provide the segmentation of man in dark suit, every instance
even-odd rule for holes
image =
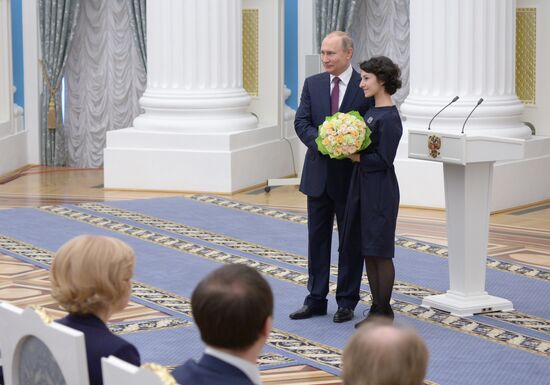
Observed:
[[[190,360],[175,369],[172,374],[179,384],[219,385],[262,385],[256,362],[271,330],[273,309],[273,296],[269,285],[256,270],[245,265],[236,264],[222,267],[213,272],[200,282],[193,292],[191,300],[193,316],[198,327],[203,341],[207,346],[204,354],[198,361]]]
[[[303,319],[326,314],[330,266],[332,231],[335,214],[339,230],[343,220],[351,173],[353,165],[350,160],[335,160],[319,152],[315,140],[318,135],[318,127],[324,122],[325,118],[337,112],[357,111],[363,116],[368,108],[374,104],[371,98],[367,100],[359,87],[360,75],[352,68],[353,42],[347,33],[336,31],[326,36],[321,45],[321,59],[326,72],[314,75],[305,80],[300,103],[295,119],[295,129],[298,136],[308,148],[304,165],[300,187],[300,191],[307,195],[308,221],[308,286],[309,294],[305,299],[303,307],[291,314],[290,319]],[[353,319],[353,311],[359,299],[359,293],[363,264],[361,256],[350,255],[340,252],[338,264],[338,277],[336,297],[338,309],[333,318],[334,322],[344,322]]]

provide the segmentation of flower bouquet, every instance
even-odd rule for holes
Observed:
[[[352,111],[348,113],[339,112],[329,117],[327,117],[323,124],[319,126],[318,135],[316,141],[319,151],[323,154],[335,159],[343,159],[352,154],[365,149],[370,145],[371,141],[370,137],[371,131],[360,114],[356,111]]]

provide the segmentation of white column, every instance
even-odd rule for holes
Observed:
[[[28,154],[28,163],[35,164],[40,164],[41,155],[40,142],[40,116],[42,84],[42,76],[40,64],[40,48],[39,31],[40,27],[38,6],[39,0],[22,1],[23,33],[24,101],[24,124],[27,137],[26,153]]]
[[[242,0],[163,0],[147,2],[147,42],[148,78],[147,88],[140,102],[145,112],[134,120],[133,127],[108,132],[104,158],[104,186],[111,189],[134,189],[230,193],[263,183],[269,178],[287,176],[292,173],[292,164],[287,141],[283,136],[284,123],[283,114],[283,1]],[[252,57],[258,61],[258,95],[252,98],[243,90],[242,37],[242,5],[249,9],[258,11],[258,24],[249,26],[258,29],[258,53]]]
[[[515,0],[410,0],[410,42],[411,46],[410,81],[410,93],[401,108],[402,114],[406,119],[405,128],[420,129],[426,128],[430,119],[457,94],[461,99],[446,110],[433,121],[432,128],[442,131],[459,133],[465,118],[481,96],[484,100],[468,122],[464,133],[471,134],[523,138],[530,138],[530,131],[521,121],[523,106],[515,94]]]
[[[147,88],[139,103],[146,112],[134,120],[134,127],[139,130],[179,131],[190,132],[227,132],[250,129],[257,127],[257,119],[247,111],[251,99],[242,86],[242,51],[241,0],[164,0],[162,1],[148,1],[147,6]]]

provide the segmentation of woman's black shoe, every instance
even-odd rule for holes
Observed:
[[[378,305],[373,303],[370,308],[367,315],[366,316],[363,320],[355,324],[355,328],[358,328],[363,324],[379,316],[380,316],[379,310],[379,306]]]
[[[385,317],[391,320],[394,320],[394,313],[392,308],[390,304],[383,306],[382,305],[378,311],[378,315]]]

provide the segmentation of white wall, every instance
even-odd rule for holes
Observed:
[[[19,132],[19,128],[22,118],[20,108],[17,109],[17,121],[14,113],[12,67],[11,32],[11,23],[10,0],[0,0],[0,176],[21,167],[26,164],[26,132]]]
[[[40,56],[38,4],[38,0],[24,0],[22,4],[23,24],[23,46],[24,68],[24,85],[25,127],[27,138],[26,145],[26,153],[28,154],[27,163],[34,164],[40,164],[40,96],[42,80],[40,73],[40,66],[39,62]]]
[[[550,0],[517,0],[517,8],[537,8],[537,36],[536,47],[537,51],[536,72],[536,106],[526,106],[524,110],[524,121],[532,122],[535,126],[537,135],[550,136],[550,121],[548,118],[548,112],[550,109],[550,70],[550,44],[547,42],[550,37]]]
[[[317,53],[317,49],[315,47],[315,30],[316,26],[315,21],[315,15],[314,0],[299,0],[298,3],[298,96],[298,101],[300,100],[301,92],[306,77],[309,76],[306,72],[306,55],[309,55]]]

